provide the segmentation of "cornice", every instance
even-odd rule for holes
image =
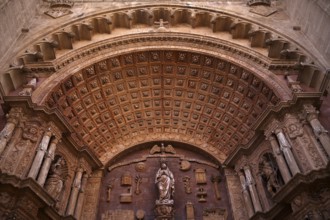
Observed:
[[[243,17],[240,13],[236,13],[225,8],[219,9],[211,9],[206,6],[195,6],[192,4],[188,6],[184,3],[171,3],[157,4],[143,3],[143,4],[134,6],[120,5],[120,8],[100,10],[101,9],[97,8],[98,11],[93,11],[85,13],[83,17],[78,16],[74,19],[70,18],[70,20],[64,19],[61,20],[61,25],[47,28],[45,32],[44,26],[41,30],[33,33],[41,39],[53,33],[60,32],[70,26],[76,24],[84,22],[88,22],[92,19],[96,17],[111,17],[112,14],[121,13],[127,13],[134,14],[134,12],[142,9],[147,10],[152,13],[153,11],[158,9],[163,8],[172,12],[176,10],[186,10],[191,11],[197,14],[200,13],[209,13],[214,16],[226,16],[230,17],[234,20],[242,22],[247,22],[257,26],[261,29],[265,31],[271,32],[279,36],[283,39],[287,39],[288,42],[293,42],[305,53],[312,57],[315,62],[319,61],[308,52],[309,50],[305,49],[303,45],[293,39],[290,34],[280,33],[277,28],[272,26],[266,22],[261,22],[252,16],[249,16],[245,13]],[[39,42],[34,38],[30,40],[28,39],[23,42],[25,42],[22,46],[21,53],[26,50],[29,46],[35,42]]]
[[[36,181],[31,178],[23,179],[21,179],[16,176],[5,173],[0,172],[0,184],[4,186],[5,185],[9,185],[20,190],[23,190],[28,189],[33,192],[36,196],[49,206],[53,206],[55,204],[55,200],[47,193],[45,191]]]

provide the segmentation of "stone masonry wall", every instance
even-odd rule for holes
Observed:
[[[41,0],[4,0],[0,2],[0,37],[1,41],[0,48],[0,62],[5,56],[6,58],[6,53],[12,45],[14,45],[15,41],[18,39],[22,32],[22,28],[29,28],[29,23],[36,13],[37,5]]]
[[[306,35],[313,43],[314,45],[320,52],[324,57],[325,61],[327,61],[330,67],[330,13],[330,0],[318,0],[314,1],[306,0],[284,0],[285,2],[287,12],[296,25],[301,26],[301,29]]]

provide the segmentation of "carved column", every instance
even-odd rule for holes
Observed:
[[[282,151],[287,162],[289,166],[289,168],[293,176],[297,173],[301,171],[300,170],[295,159],[291,150],[291,147],[283,133],[281,129],[277,129],[276,128],[275,133],[277,137]]]
[[[271,134],[268,138],[268,141],[269,139],[273,151],[282,176],[285,183],[286,183],[291,179],[291,175],[286,163],[279,146],[278,145],[276,138],[272,135]]]
[[[251,199],[247,186],[246,180],[244,175],[243,172],[239,171],[236,173],[238,173],[242,188],[242,192],[244,200],[245,205],[248,213],[248,216],[251,217],[254,215],[254,210],[252,204]]]
[[[67,208],[67,215],[73,215],[77,200],[79,190],[81,186],[81,182],[83,170],[82,168],[78,168],[76,172],[74,181],[72,187],[71,191]]]
[[[80,189],[76,206],[75,210],[74,215],[76,219],[80,219],[82,209],[84,200],[84,196],[85,188],[87,183],[88,177],[89,175],[86,173],[84,173],[82,178],[81,185]]]
[[[33,177],[31,178],[36,179],[37,176],[39,171],[45,154],[48,148],[49,143],[51,136],[52,135],[50,131],[46,131],[39,145],[39,147],[37,153],[35,157],[32,165],[29,172],[28,177]]]
[[[54,159],[56,147],[57,147],[57,143],[59,142],[58,138],[55,137],[51,142],[51,143],[48,150],[46,157],[42,165],[42,167],[38,177],[37,182],[42,186],[44,185],[50,168],[51,164]]]
[[[252,201],[255,211],[256,212],[260,211],[261,213],[262,209],[261,204],[259,198],[255,185],[250,168],[247,164],[245,167],[244,165],[244,171],[246,178],[246,182],[249,188],[250,193]]]
[[[4,128],[0,133],[0,155],[1,155],[6,146],[10,139],[16,126],[17,125],[19,120],[18,116],[16,112],[22,110],[19,108],[15,108],[13,109],[12,109],[8,116],[7,115],[8,119],[7,122]]]
[[[318,118],[318,114],[319,112],[311,105],[304,105],[304,112],[306,116],[306,118],[310,124],[316,137],[318,138],[329,157],[330,157],[330,138],[328,134],[328,131],[324,129],[324,128],[321,124]]]

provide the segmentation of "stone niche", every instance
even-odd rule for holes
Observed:
[[[139,145],[135,147],[133,151],[125,152],[114,161],[110,161],[104,177],[101,189],[98,213],[97,219],[104,220],[112,219],[116,220],[123,219],[118,213],[125,213],[125,218],[128,218],[126,214],[130,213],[129,219],[138,218],[137,213],[144,211],[144,220],[153,220],[157,218],[155,213],[156,201],[158,198],[158,191],[155,182],[156,173],[160,167],[161,160],[166,162],[167,166],[173,174],[175,179],[174,208],[174,219],[191,219],[191,216],[187,216],[186,205],[187,203],[192,205],[193,215],[195,219],[204,219],[206,210],[223,210],[227,215],[223,218],[229,220],[233,219],[227,190],[225,186],[225,177],[219,163],[210,156],[202,152],[196,148],[182,143],[170,142],[152,142]],[[199,169],[205,170],[206,178],[205,183],[201,184],[196,180],[195,171]],[[174,148],[171,153],[164,151],[154,152],[150,150],[156,145],[160,146],[164,143],[165,149],[169,146]],[[131,176],[131,185],[127,184],[122,184],[122,177],[126,178],[129,172]],[[204,202],[200,202],[200,192],[201,188],[205,193]],[[221,180],[215,185],[211,178],[216,176]],[[123,196],[131,197],[130,202],[122,201]],[[215,186],[222,196],[220,200],[216,195]],[[182,169],[182,164],[189,164],[189,169]],[[117,213],[110,218],[108,213]],[[109,184],[112,188],[109,192]]]

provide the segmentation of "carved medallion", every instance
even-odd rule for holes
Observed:
[[[135,165],[135,170],[138,172],[144,172],[146,168],[146,164],[144,162],[140,162]]]
[[[191,170],[190,169],[191,167],[191,163],[190,162],[186,160],[182,160],[180,163],[180,170],[185,171]]]

